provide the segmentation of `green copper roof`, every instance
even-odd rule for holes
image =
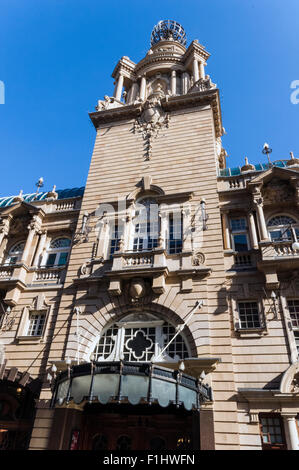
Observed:
[[[75,188],[59,190],[54,191],[58,194],[58,200],[71,198],[83,196],[84,191],[85,187]],[[25,194],[22,195],[24,202],[31,203],[31,202],[40,201],[46,199],[48,192],[43,192],[36,194],[37,193]],[[13,203],[13,199],[17,196],[10,196],[8,197],[4,197],[0,198],[0,207],[7,207]]]
[[[238,167],[232,168],[227,168],[220,170],[219,171],[219,175],[220,177],[224,177],[237,176],[241,174],[241,168],[239,165]],[[257,172],[267,171],[270,167],[269,163],[261,163],[254,165],[255,169],[256,170],[252,170],[252,172],[256,171]],[[286,165],[287,160],[279,160],[272,162],[272,166],[276,167],[287,168],[287,163]]]

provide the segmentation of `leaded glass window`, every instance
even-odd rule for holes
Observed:
[[[158,356],[176,334],[176,330],[174,326],[169,323],[149,314],[131,314],[104,331],[96,345],[93,352],[94,359],[98,361],[110,360],[110,361],[122,359],[128,361],[148,362],[157,358],[158,361],[175,361],[186,358],[190,356],[186,342],[182,334],[178,334],[161,356]]]

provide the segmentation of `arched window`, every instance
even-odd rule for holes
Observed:
[[[133,251],[148,251],[158,246],[158,241],[160,228],[159,225],[158,204],[154,199],[150,198],[145,198],[137,201],[137,211],[135,219],[133,220],[135,227],[134,226],[133,248],[132,246]]]
[[[140,314],[136,313],[127,316],[120,321],[111,326],[102,334],[93,351],[94,359],[98,361],[116,361],[122,359],[126,361],[149,362],[155,358],[159,361],[176,361],[190,357],[186,342],[181,334],[178,334],[161,356],[159,355],[162,351],[176,334],[176,330],[173,325],[150,314],[144,313]]]
[[[296,220],[289,216],[285,215],[278,215],[273,217],[269,220],[267,225],[271,240],[274,241],[293,241],[291,227],[293,227],[296,233],[297,237],[299,237],[299,229]]]
[[[19,242],[13,245],[10,249],[8,255],[5,260],[5,264],[8,265],[12,265],[17,264],[21,260],[25,245],[25,241],[19,241]]]
[[[67,262],[69,253],[71,245],[71,240],[68,238],[64,238],[60,237],[62,238],[57,238],[51,241],[46,255],[46,259],[44,264],[48,267],[57,266],[64,266]]]

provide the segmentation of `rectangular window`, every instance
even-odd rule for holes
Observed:
[[[282,449],[286,448],[286,446],[282,424],[282,420],[280,416],[276,414],[270,414],[268,415],[260,414],[260,429],[262,442],[262,446],[263,450],[269,450]]]
[[[230,219],[230,223],[232,240],[232,246],[235,251],[240,252],[248,251],[249,249],[249,244],[248,240],[247,227],[246,219],[247,218],[244,217],[240,218],[236,218]]]
[[[45,314],[42,314],[30,313],[29,318],[29,325],[27,333],[27,336],[42,336],[43,331],[45,322]]]
[[[115,225],[111,225],[110,232],[110,243],[109,254],[109,258],[112,259],[112,255],[118,250],[121,237],[123,233],[122,227],[117,224],[113,224]]]
[[[257,302],[239,302],[238,304],[239,320],[239,325],[240,329],[245,329],[260,328],[262,327],[260,319],[260,315],[259,311],[258,304]]]
[[[69,252],[63,252],[61,253],[60,253],[58,261],[58,266],[61,266],[66,264],[67,263],[68,253]]]
[[[299,300],[288,300],[287,302],[290,315],[293,332],[298,353],[299,355]]]
[[[158,246],[159,227],[158,222],[153,221],[151,222],[143,222],[136,224],[134,237],[133,244],[133,251],[145,251],[149,250],[149,251]]]
[[[169,234],[167,246],[168,248],[168,253],[171,254],[181,253],[183,244],[183,213],[177,214],[169,213]]]

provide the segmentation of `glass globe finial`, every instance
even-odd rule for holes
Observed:
[[[173,20],[160,20],[154,27],[151,34],[151,47],[160,41],[167,40],[173,40],[178,42],[184,46],[186,46],[187,39],[186,38],[186,34],[183,27],[180,24]]]

